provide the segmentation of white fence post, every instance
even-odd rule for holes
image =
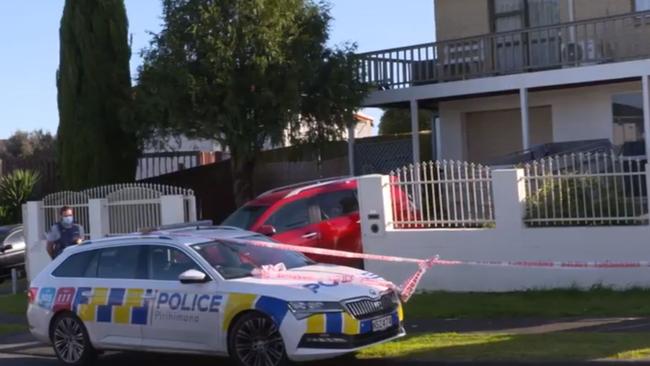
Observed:
[[[645,184],[646,192],[645,196],[646,200],[646,208],[647,212],[645,216],[648,218],[648,225],[650,225],[650,163],[646,163],[645,168]]]
[[[91,199],[88,201],[89,217],[89,229],[90,239],[99,239],[107,236],[110,232],[109,209],[106,199]]]
[[[24,231],[26,247],[26,255],[25,262],[27,280],[30,281],[51,261],[47,253],[45,244],[44,229],[45,222],[43,205],[42,201],[31,201],[26,203],[24,214]]]
[[[189,196],[185,199],[187,199],[188,205],[188,222],[193,222],[197,221],[197,216],[196,197],[194,196]]]
[[[358,178],[358,193],[360,220],[362,235],[371,237],[374,236],[383,236],[386,230],[389,230],[392,225],[393,218],[391,194],[391,187],[389,183],[389,176],[375,175],[366,175]]]
[[[525,190],[524,169],[500,169],[492,171],[494,202],[496,229],[507,230],[517,230],[523,228],[523,221],[525,213],[525,202],[526,194]]]
[[[161,209],[161,224],[164,225],[182,223],[185,221],[184,208],[184,195],[164,195],[160,197]]]

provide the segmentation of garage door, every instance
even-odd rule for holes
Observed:
[[[523,149],[521,126],[521,117],[519,109],[477,112],[466,113],[465,123],[467,154],[468,160],[474,162],[487,163],[494,159]],[[551,106],[531,107],[529,112],[530,120],[530,140],[532,145],[553,142]]]

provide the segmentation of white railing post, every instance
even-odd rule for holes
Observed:
[[[43,205],[42,201],[31,201],[26,203],[24,213],[24,230],[26,249],[25,264],[27,279],[29,281],[35,277],[50,261],[49,255],[47,253],[45,244],[44,227],[45,223]]]
[[[109,234],[110,230],[109,213],[109,207],[106,199],[90,199],[88,203],[89,217],[89,228],[88,228],[91,239],[97,239],[105,237]]]
[[[192,196],[186,196],[188,208],[188,222],[193,222],[197,221],[197,212],[196,201],[196,197],[192,195]]]
[[[646,196],[645,194],[646,202],[646,208],[647,212],[645,216],[648,218],[648,225],[650,225],[650,163],[646,163],[645,168],[645,180]]]
[[[494,203],[496,230],[515,230],[523,228],[523,221],[525,213],[525,201],[526,197],[524,175],[524,169],[500,169],[492,171]]]
[[[161,209],[161,224],[164,225],[182,223],[185,221],[184,212],[184,195],[164,195],[160,197]]]

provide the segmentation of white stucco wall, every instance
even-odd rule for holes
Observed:
[[[618,94],[641,91],[641,81],[621,83],[597,85],[585,87],[544,91],[531,91],[529,95],[529,103],[531,107],[550,105],[552,111],[553,141],[560,142],[578,140],[607,138],[611,140],[613,133],[612,106],[612,96]],[[465,113],[471,112],[490,111],[519,108],[519,96],[515,94],[498,96],[475,98],[441,102],[439,108],[441,123],[440,127],[442,144],[441,149],[443,159],[464,159],[466,154],[465,148],[464,117]]]
[[[388,186],[389,178],[385,176],[364,176],[359,179],[359,197],[363,247],[365,253],[425,259],[439,255],[440,259],[486,261],[650,261],[650,226],[555,227],[527,228],[523,222],[525,193],[522,170],[493,170],[493,186],[496,227],[481,229],[397,229],[391,228],[392,216],[392,205]],[[418,290],[476,291],[510,291],[539,288],[563,288],[572,286],[589,287],[597,284],[621,288],[636,286],[650,287],[650,268],[616,269],[556,269],[457,265],[453,266],[435,266],[424,275]],[[379,261],[365,261],[365,268],[397,284],[401,283],[418,268],[414,264]]]

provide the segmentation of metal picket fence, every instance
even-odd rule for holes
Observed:
[[[640,225],[648,223],[648,208],[645,165],[639,158],[630,158],[611,153],[582,153],[561,155],[546,158],[524,165],[526,192],[526,216],[523,221],[529,226],[578,226],[601,225]]]
[[[490,168],[479,164],[457,161],[444,161],[426,162],[407,166],[390,172],[390,181],[393,204],[393,224],[395,228],[465,228],[488,227],[494,226],[494,211],[491,172]]]

